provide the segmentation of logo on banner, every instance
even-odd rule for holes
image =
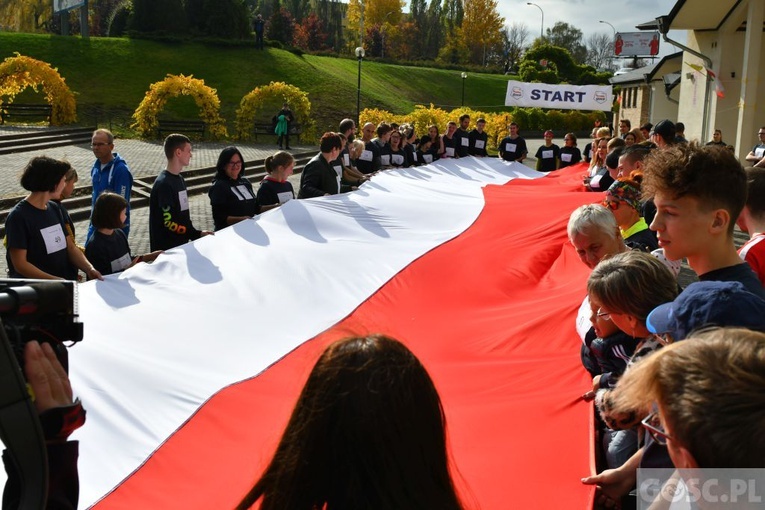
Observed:
[[[523,91],[521,87],[516,86],[512,88],[511,93],[511,97],[516,100],[522,98],[523,96]]]
[[[607,95],[605,92],[601,91],[596,91],[593,97],[596,102],[600,104],[606,103],[607,99]]]

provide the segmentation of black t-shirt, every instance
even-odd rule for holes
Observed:
[[[605,191],[613,184],[614,180],[611,176],[607,169],[601,169],[590,179],[589,186],[592,191]]]
[[[417,164],[416,155],[416,147],[412,144],[408,143],[403,149],[407,156],[407,166],[414,166]]]
[[[390,148],[389,152],[390,162],[390,166],[396,168],[406,167],[410,166],[407,153],[404,149],[400,149],[396,151],[391,150]]]
[[[292,184],[288,181],[281,182],[267,177],[261,183],[257,193],[257,201],[260,206],[264,206],[284,203],[295,198],[294,190]]]
[[[380,148],[374,140],[366,143],[364,150],[356,161],[356,168],[364,174],[370,174],[379,170],[381,166],[381,159]]]
[[[481,157],[484,157],[488,155],[487,148],[488,136],[486,132],[479,132],[475,129],[470,132],[469,137],[469,151],[470,155]]]
[[[66,237],[66,227],[59,206],[53,202],[48,202],[45,210],[38,209],[25,200],[21,200],[10,212],[6,221],[6,243],[7,250],[6,257],[10,277],[15,278],[27,277],[16,271],[12,263],[10,253],[11,249],[19,249],[26,250],[26,260],[39,269],[49,274],[63,278],[71,278],[71,268],[68,257]]]
[[[123,271],[129,267],[133,259],[126,236],[121,229],[115,229],[111,235],[104,234],[96,230],[85,248],[85,254],[87,258],[102,275],[112,274]]]
[[[226,179],[215,179],[208,193],[211,204],[214,224],[216,232],[228,226],[227,219],[230,216],[245,216],[252,217],[260,211],[260,207],[256,199],[251,183],[244,176],[236,180]]]
[[[584,160],[588,163],[591,161],[592,155],[592,147],[593,145],[591,141],[590,143],[586,144],[583,153]]]
[[[539,166],[539,171],[546,172],[556,170],[557,165],[557,161],[560,155],[560,149],[555,143],[550,146],[543,145],[539,147],[535,156],[540,163]]]
[[[442,139],[445,150],[443,157],[459,157],[458,150],[458,140],[455,134],[451,139],[444,135]]]
[[[560,168],[564,168],[571,165],[578,163],[582,161],[582,157],[581,152],[577,147],[570,147],[564,146],[560,148]]]
[[[149,225],[151,251],[166,250],[182,245],[191,240],[196,240],[201,236],[201,232],[194,227],[191,221],[187,191],[184,179],[181,175],[175,175],[164,169],[154,182],[150,196]]]
[[[765,299],[765,290],[762,285],[757,276],[747,262],[714,270],[698,276],[700,281],[733,281],[742,283],[746,290],[764,299]]]
[[[460,157],[465,157],[471,154],[470,149],[472,146],[468,132],[458,127],[454,135],[454,139],[456,140],[456,145],[457,155]]]
[[[506,161],[516,161],[520,158],[528,153],[525,140],[519,136],[513,140],[510,136],[503,138],[499,145],[499,152],[502,159]]]

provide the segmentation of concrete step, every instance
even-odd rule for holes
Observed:
[[[95,129],[93,126],[89,128],[75,128],[60,130],[48,130],[30,133],[21,134],[7,135],[0,137],[0,155],[31,151],[71,145],[77,145],[90,143],[92,134]]]

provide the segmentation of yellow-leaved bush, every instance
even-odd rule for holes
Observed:
[[[51,124],[56,125],[70,124],[76,121],[76,102],[73,94],[56,68],[45,62],[16,53],[15,56],[6,58],[0,65],[0,111],[3,105],[7,105],[12,103],[16,95],[31,86],[36,93],[41,85],[47,102],[51,105]]]
[[[236,120],[237,138],[241,140],[251,139],[252,130],[256,117],[265,105],[276,102],[280,105],[284,102],[288,103],[293,113],[295,122],[300,123],[302,127],[302,136],[307,140],[313,140],[315,136],[315,124],[310,115],[311,111],[311,104],[308,98],[308,94],[297,87],[283,82],[275,82],[271,81],[268,85],[257,87],[244,96],[240,101],[240,105],[236,112]]]
[[[514,121],[519,122],[521,129],[556,129],[562,139],[565,130],[557,126],[566,125],[568,131],[576,131],[590,128],[596,118],[601,119],[602,112],[593,112],[585,114],[578,111],[570,111],[562,112],[553,110],[545,112],[538,108],[530,109],[521,109],[511,112],[486,113],[465,107],[458,108],[448,112],[431,104],[429,107],[417,104],[411,114],[397,115],[387,111],[378,109],[364,109],[360,114],[360,126],[369,121],[376,125],[382,122],[408,123],[413,125],[417,136],[421,137],[426,134],[429,126],[433,125],[437,126],[439,133],[443,134],[449,121],[459,122],[459,117],[466,113],[471,119],[469,129],[473,129],[478,118],[484,118],[486,122],[485,131],[488,136],[488,149],[496,150],[500,141],[508,134],[508,125]],[[533,113],[537,118],[531,126],[529,120]]]
[[[220,115],[220,102],[216,90],[206,85],[203,80],[190,76],[168,74],[164,80],[151,84],[142,101],[133,114],[134,123],[130,126],[137,130],[143,137],[151,137],[156,133],[158,126],[158,115],[164,108],[169,98],[181,95],[192,96],[200,110],[200,117],[205,122],[208,133],[214,138],[226,138],[228,134],[225,121]]]

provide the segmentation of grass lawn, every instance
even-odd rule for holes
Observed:
[[[82,38],[0,32],[0,58],[12,57],[15,52],[48,62],[59,71],[76,95],[79,121],[84,124],[112,124],[113,130],[129,136],[130,116],[142,99],[150,84],[163,79],[168,73],[193,75],[217,90],[221,103],[221,114],[227,120],[232,133],[235,112],[242,97],[256,87],[275,81],[284,81],[308,92],[319,132],[335,128],[343,117],[355,117],[358,65],[357,60],[307,55],[298,56],[288,51],[270,48],[259,52],[252,47],[229,46],[183,42],[174,43],[120,38]],[[396,113],[409,113],[415,104],[434,104],[448,110],[461,104],[462,80],[458,71],[411,67],[363,61],[361,108],[380,108]],[[502,111],[508,76],[470,73],[465,83],[465,104],[481,111]],[[190,97],[179,97],[169,101],[165,113],[170,117],[193,119],[197,117],[197,109]],[[263,107],[262,120],[268,120],[281,106],[274,104]],[[42,101],[29,89],[15,100],[21,102]]]

